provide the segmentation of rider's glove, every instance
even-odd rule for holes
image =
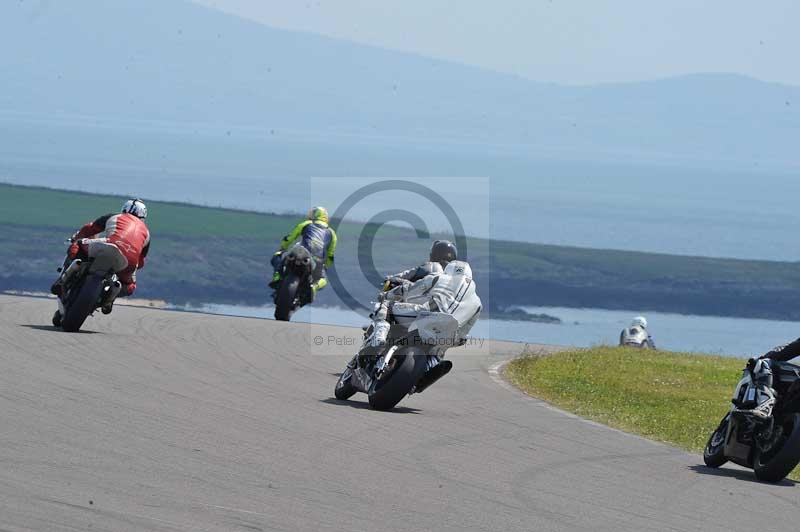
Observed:
[[[755,369],[757,363],[760,358],[750,358],[747,362],[746,368],[751,371]]]
[[[382,294],[384,300],[393,300],[391,301],[403,300],[408,292],[413,283],[409,281],[403,279],[399,279],[397,284],[389,291]]]
[[[388,276],[384,278],[383,292],[387,292],[400,285],[404,282],[404,279],[399,277],[393,276]]]
[[[121,295],[126,296],[131,296],[135,293],[136,287],[136,283],[134,282],[130,282],[132,283],[123,284],[122,289]]]

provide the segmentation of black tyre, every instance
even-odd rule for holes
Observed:
[[[357,391],[351,382],[351,378],[352,374],[350,369],[347,367],[339,378],[335,387],[334,394],[337,400],[346,400],[353,396]]]
[[[62,329],[67,332],[78,332],[87,318],[96,308],[102,292],[103,286],[103,278],[98,275],[88,275],[81,286],[77,287],[78,292],[74,297],[70,296],[63,316],[61,322]]]
[[[59,328],[61,327],[62,321],[62,317],[61,312],[57,310],[54,314],[52,318],[52,323],[54,327]]]
[[[300,279],[291,272],[286,278],[282,280],[275,297],[275,311],[274,316],[276,320],[283,321],[290,321],[291,317],[295,310],[295,303]]]
[[[423,351],[413,347],[408,347],[397,353],[394,358],[394,369],[382,378],[374,382],[369,394],[369,404],[373,409],[385,411],[393,408],[409,393],[425,372],[427,368],[427,360]]]
[[[719,426],[711,435],[704,449],[703,458],[706,465],[711,468],[717,468],[725,464],[728,460],[724,454],[725,441],[727,434],[730,421],[730,413],[724,417]]]
[[[783,429],[782,434],[769,452],[756,451],[754,461],[754,470],[756,477],[760,480],[774,483],[782,481],[800,462],[800,414],[795,414],[786,415],[782,420],[781,425]]]

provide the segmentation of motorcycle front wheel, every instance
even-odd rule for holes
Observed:
[[[727,434],[730,421],[730,413],[724,417],[717,429],[711,435],[704,449],[703,458],[706,465],[711,468],[717,468],[725,464],[729,460],[724,456],[725,439]]]
[[[351,380],[352,376],[352,371],[346,367],[336,384],[334,392],[336,399],[341,400],[346,400],[353,396],[357,391],[355,387],[352,384]]]
[[[781,434],[766,452],[758,448],[755,453],[753,469],[757,478],[763,481],[774,483],[781,482],[800,462],[800,414],[794,413],[783,417],[780,422]]]

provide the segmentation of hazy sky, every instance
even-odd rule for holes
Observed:
[[[574,84],[651,79],[695,72],[731,72],[749,75],[760,79],[800,85],[800,30],[800,0],[662,0],[505,0],[491,3],[484,0],[328,0],[193,0],[277,27],[302,30],[495,69],[538,80]]]

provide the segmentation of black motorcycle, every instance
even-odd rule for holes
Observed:
[[[63,291],[60,297],[64,308],[63,315],[56,314],[53,318],[53,325],[61,328],[67,332],[78,332],[87,318],[106,303],[110,297],[115,283],[118,283],[114,270],[101,264],[93,259],[74,259],[66,268]]]
[[[358,392],[367,394],[370,407],[376,410],[390,410],[408,395],[422,392],[452,369],[452,362],[442,359],[444,352],[443,345],[424,340],[418,330],[411,331],[405,326],[393,324],[389,332],[387,344],[379,347],[370,346],[370,341],[373,331],[372,327],[367,328],[364,335],[364,343],[358,354],[345,368],[335,386],[334,395],[338,400],[347,400]],[[437,315],[454,321],[450,315],[439,313],[432,313]]]
[[[707,466],[717,468],[729,461],[753,470],[759,480],[770,482],[781,482],[800,462],[800,366],[786,362],[770,361],[773,377],[773,387],[776,393],[757,382],[756,373],[752,365],[745,369],[743,377],[735,391],[732,408],[712,434],[704,450],[704,461]]]
[[[290,321],[292,315],[296,310],[313,301],[313,273],[317,266],[316,260],[304,246],[297,245],[283,255],[279,268],[281,279],[274,293],[275,312],[274,316],[277,321]]]

